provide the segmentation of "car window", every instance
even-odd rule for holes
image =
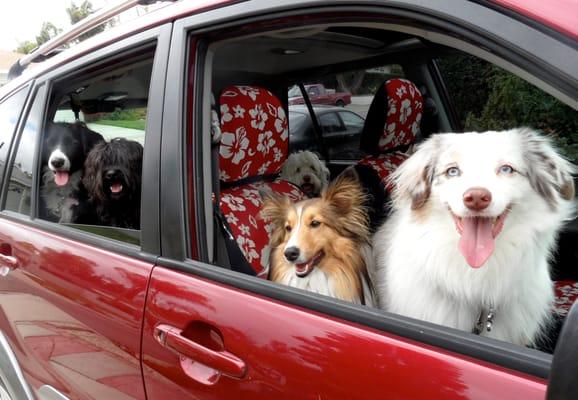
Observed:
[[[0,173],[3,173],[4,167],[11,143],[14,131],[22,110],[28,91],[28,86],[19,90],[5,99],[0,104]]]
[[[323,113],[317,117],[324,133],[333,133],[347,130],[348,140],[328,140],[321,144],[316,140],[312,122],[309,122],[310,128],[307,133],[310,137],[300,137],[297,148],[290,144],[292,151],[308,148],[326,154],[329,159],[342,160],[359,160],[365,156],[366,152],[360,149],[360,138],[368,111],[374,95],[387,80],[395,78],[403,78],[405,74],[403,67],[399,64],[388,64],[384,65],[334,74],[326,75],[313,81],[297,82],[305,85],[313,107],[324,106],[344,107],[341,111],[337,109],[334,113]],[[302,112],[309,114],[308,110],[303,106],[304,100],[297,85],[293,85],[288,88],[289,110],[297,108]],[[289,126],[291,137],[305,134],[303,129],[290,122]],[[324,86],[327,95],[319,97],[317,92],[313,96],[312,89],[319,90],[319,85]]]
[[[324,134],[339,132],[345,130],[345,128],[341,122],[341,121],[336,113],[326,113],[319,116],[319,122],[321,126],[322,130]]]
[[[210,92],[214,93],[220,119],[221,136],[214,164],[218,170],[208,195],[203,204],[214,205],[216,250],[209,249],[214,264],[302,289],[306,287],[302,278],[312,271],[323,251],[311,251],[308,257],[293,252],[289,244],[295,228],[283,217],[291,213],[284,209],[271,212],[278,221],[268,222],[267,193],[287,197],[286,205],[302,199],[319,197],[322,192],[312,192],[310,172],[305,182],[303,171],[319,164],[327,168],[330,182],[353,164],[368,195],[372,215],[368,215],[374,234],[389,216],[393,173],[409,158],[419,142],[440,131],[436,127],[450,127],[451,102],[458,106],[458,114],[467,130],[490,130],[529,126],[538,128],[552,135],[561,146],[567,157],[575,162],[576,112],[527,87],[524,81],[487,63],[474,64],[462,69],[464,62],[442,61],[449,53],[456,54],[456,50],[426,46],[432,53],[406,49],[412,54],[395,54],[391,58],[401,63],[383,63],[385,57],[365,59],[366,53],[360,52],[357,56],[367,62],[362,69],[344,70],[355,64],[344,54],[338,64],[321,64],[322,57],[312,59],[296,54],[296,60],[278,58],[273,51],[264,56],[256,51],[253,60],[233,71],[230,61],[242,53],[237,46],[242,45],[244,57],[254,43],[270,46],[271,34],[251,38],[250,45],[241,39],[229,42],[225,40],[211,49]],[[553,278],[557,281],[574,275],[568,273],[576,260],[573,246],[561,244]],[[312,108],[304,105],[295,86],[325,87],[334,104],[321,104],[310,98]],[[449,93],[446,99],[431,62],[439,57],[440,68]],[[409,177],[408,190],[426,178],[429,166],[425,165],[422,170]],[[330,30],[332,38],[349,42],[352,30],[341,31],[336,27]],[[318,151],[317,158],[300,159],[299,149]],[[561,240],[575,241],[577,230],[575,222]],[[274,262],[291,272],[282,277],[271,272]],[[322,130],[322,136],[316,134],[310,113],[311,108]],[[453,230],[449,229],[456,245],[452,250],[464,248]],[[458,223],[457,235],[461,235],[459,223],[449,214],[448,227]],[[355,38],[362,42],[382,36],[375,32],[368,37]],[[324,53],[339,58],[337,49]],[[467,267],[463,255],[457,254],[460,263]],[[277,258],[271,261],[272,248]],[[314,241],[303,240],[304,246]],[[465,200],[458,195],[458,204]],[[364,141],[365,132],[371,137]],[[318,33],[306,31],[314,37]]]
[[[347,129],[359,129],[363,127],[364,121],[361,117],[351,112],[342,111],[338,113],[344,124]]]
[[[45,125],[43,131],[40,165],[41,176],[39,180],[38,213],[39,218],[130,243],[139,243],[143,147],[145,143],[147,105],[154,52],[150,50],[137,55],[111,59],[98,69],[88,69],[83,72],[56,79],[52,87]]]
[[[30,214],[31,198],[32,179],[34,172],[34,158],[36,145],[42,122],[45,98],[46,86],[42,86],[35,95],[31,109],[28,115],[17,145],[17,152],[12,164],[12,167],[6,199],[5,208],[28,216]]]
[[[460,123],[464,131],[502,130],[520,126],[526,126],[541,130],[554,139],[557,145],[569,160],[578,165],[578,113],[574,110],[540,89],[509,72],[499,67],[473,56],[460,53],[438,57],[437,62]]]

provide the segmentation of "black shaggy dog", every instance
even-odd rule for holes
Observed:
[[[68,218],[69,222],[85,224],[111,226],[132,229],[140,229],[140,212],[143,147],[138,142],[116,137],[110,141],[97,144],[89,153],[84,164],[83,190],[77,191],[73,204],[72,216]]]
[[[80,187],[85,159],[92,148],[99,143],[104,142],[104,138],[98,133],[91,130],[82,122],[70,123],[59,122],[47,124],[42,150],[42,179],[40,191],[40,199],[39,216],[43,219],[55,222],[61,220],[61,213],[66,211],[67,204],[65,200]]]

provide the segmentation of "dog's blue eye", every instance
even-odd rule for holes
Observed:
[[[316,220],[312,220],[310,224],[311,227],[314,228],[319,227],[321,223],[320,222]]]
[[[449,177],[455,177],[460,176],[461,172],[459,168],[457,167],[451,167],[446,170],[446,175]]]
[[[499,170],[499,173],[504,174],[511,174],[515,171],[514,170],[510,165],[502,165]]]

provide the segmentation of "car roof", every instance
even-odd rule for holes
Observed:
[[[230,3],[237,3],[249,0],[183,0],[175,3],[169,3],[164,7],[157,9],[134,20],[105,31],[98,35],[94,36],[32,68],[27,69],[21,76],[10,81],[0,89],[0,97],[18,87],[30,79],[58,66],[73,60],[96,49],[113,43],[137,33],[163,24],[184,16],[220,7]],[[578,41],[578,25],[575,20],[578,13],[578,2],[567,0],[489,0],[483,3],[498,5],[511,12],[517,13],[546,25]]]
[[[495,3],[509,10],[517,13],[546,25],[566,35],[578,40],[578,1],[568,0],[490,0],[491,3]]]

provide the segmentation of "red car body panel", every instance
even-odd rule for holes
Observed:
[[[544,399],[546,382],[508,370],[343,321],[227,287],[187,274],[156,267],[153,272],[147,303],[143,339],[144,375],[148,398],[211,399],[316,399],[323,398],[360,399],[393,397],[403,399],[435,399],[504,398]],[[220,347],[210,341],[210,335],[217,335],[221,348],[243,361],[247,369],[243,378],[232,378],[205,367],[160,344],[154,329],[161,324],[187,331],[187,338],[210,347]]]
[[[501,5],[508,9],[515,11],[537,21],[544,24],[578,40],[578,3],[574,0],[556,0],[552,1],[536,0],[492,0],[493,2]]]
[[[35,389],[47,383],[72,399],[145,399],[140,364],[140,335],[147,283],[153,265],[76,242],[0,218],[0,235],[1,253],[17,258],[19,265],[0,279],[0,315],[2,329],[17,357],[27,380]]]

